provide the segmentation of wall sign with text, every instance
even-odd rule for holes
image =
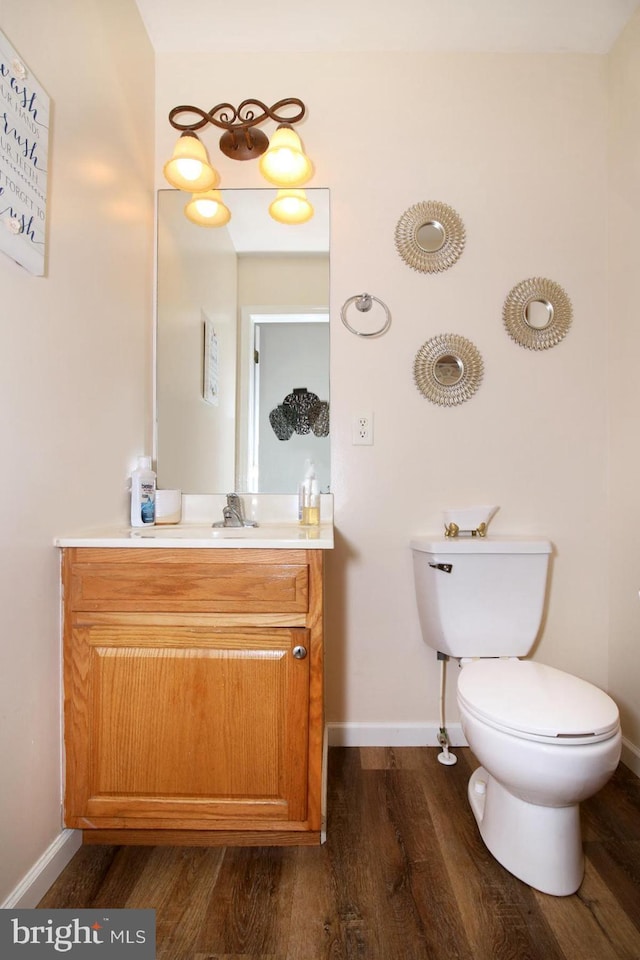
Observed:
[[[45,240],[49,123],[49,98],[2,32],[0,32],[0,249],[34,275],[41,276],[45,273]]]
[[[203,398],[209,404],[217,406],[219,402],[219,373],[218,340],[212,321],[201,311],[204,323],[204,350],[203,373]]]

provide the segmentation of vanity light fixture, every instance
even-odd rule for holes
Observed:
[[[269,214],[275,220],[284,224],[298,224],[306,222],[314,216],[314,208],[307,198],[304,189],[278,189],[275,200],[269,205]]]
[[[276,130],[271,140],[269,147],[260,159],[259,166],[263,177],[270,183],[279,187],[296,187],[307,182],[311,177],[313,170],[311,162],[304,152],[300,139],[290,123],[281,123]]]
[[[231,213],[224,203],[220,191],[213,189],[204,192],[194,193],[190,201],[186,204],[184,211],[187,218],[194,223],[201,226],[216,227],[225,225],[231,218]]]
[[[194,194],[193,200],[186,208],[187,216],[198,223],[204,223],[202,219],[195,219],[189,211],[201,199],[200,195],[212,190],[219,185],[220,176],[210,163],[206,149],[195,132],[210,124],[223,130],[219,143],[220,150],[227,157],[237,160],[260,159],[260,171],[270,184],[288,190],[298,187],[309,180],[313,171],[311,162],[304,152],[300,139],[293,126],[305,117],[306,108],[303,102],[295,97],[279,101],[270,107],[258,100],[252,99],[245,100],[236,108],[227,103],[219,104],[207,112],[196,106],[183,105],[174,107],[169,114],[169,123],[181,133],[171,158],[164,166],[165,177],[172,186]],[[301,223],[314,214],[310,203],[306,207],[302,197],[297,197],[297,204],[289,203],[290,208],[296,207],[297,213],[274,217],[288,223]],[[275,120],[278,126],[270,142],[259,126],[268,119]],[[279,196],[274,203],[278,212],[282,207]],[[292,115],[285,115],[292,107],[295,111]],[[215,225],[209,217],[207,225]]]
[[[165,177],[170,184],[178,189],[190,192],[196,192],[205,191],[216,187],[220,179],[219,175],[211,165],[205,148],[195,133],[190,131],[183,133],[177,142],[171,158],[164,166],[163,170]]]

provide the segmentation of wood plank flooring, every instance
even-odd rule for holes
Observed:
[[[435,748],[331,748],[329,755],[328,840],[321,848],[82,847],[38,906],[52,908],[156,908],[158,960],[640,960],[640,780],[622,765],[599,795],[581,805],[586,860],[585,880],[575,896],[556,898],[534,891],[502,869],[484,847],[466,798],[467,781],[477,762],[468,749],[456,748],[457,765],[440,765]]]

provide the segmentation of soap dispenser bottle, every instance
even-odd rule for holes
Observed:
[[[152,470],[151,457],[139,457],[137,463],[137,467],[131,474],[131,526],[137,526],[155,524],[156,473]]]
[[[318,526],[320,523],[320,499],[319,482],[314,474],[311,480],[308,505],[306,509],[306,524],[310,526]]]
[[[320,501],[319,484],[315,472],[315,467],[313,461],[308,459],[305,463],[305,474],[299,488],[299,522],[303,525],[308,525],[317,526],[320,522]]]

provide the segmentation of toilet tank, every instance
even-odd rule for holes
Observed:
[[[418,611],[424,641],[432,648],[453,657],[472,657],[525,656],[531,649],[537,637],[544,608],[551,543],[547,540],[535,538],[442,538],[419,536],[411,540]]]

